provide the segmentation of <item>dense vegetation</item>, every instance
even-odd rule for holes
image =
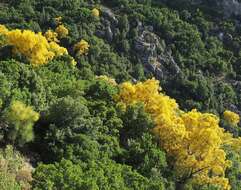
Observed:
[[[97,0],[2,0],[0,4],[0,187],[4,190],[159,190],[241,190],[241,125],[238,118],[241,113],[241,74],[240,65],[241,55],[240,34],[241,25],[237,14],[227,14],[223,7],[215,1],[165,0],[115,0],[111,1]]]

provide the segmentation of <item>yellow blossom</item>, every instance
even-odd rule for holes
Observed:
[[[237,125],[239,123],[240,119],[239,115],[231,111],[227,110],[222,114],[224,115],[224,119],[228,122],[233,125]]]
[[[70,62],[71,65],[76,66],[77,64],[77,63],[73,57]]]
[[[95,9],[92,9],[92,15],[96,17],[99,17],[100,16],[100,12],[97,8],[93,8]]]
[[[25,56],[30,62],[33,66],[36,66],[44,64],[51,60],[56,56],[60,56],[64,54],[68,54],[67,50],[59,45],[53,41],[49,43],[45,36],[42,35],[42,33],[36,33],[32,31],[28,30],[23,30],[23,31],[18,29],[12,30],[8,30],[1,26],[2,32],[4,36],[5,40],[4,41],[5,45],[9,45],[13,47],[13,52],[15,53],[19,53]]]
[[[151,115],[155,123],[155,127],[152,131],[159,139],[160,147],[166,151],[168,157],[174,158],[171,163],[173,166],[179,179],[185,179],[186,176],[191,176],[192,183],[205,184],[213,184],[218,186],[224,190],[229,190],[230,186],[226,177],[225,179],[225,172],[226,168],[230,167],[230,161],[226,159],[226,154],[223,148],[223,145],[240,145],[241,139],[233,138],[231,134],[224,131],[224,129],[219,126],[219,118],[215,115],[208,113],[201,113],[194,109],[194,110],[187,112],[182,111],[174,99],[172,99],[161,92],[159,92],[159,81],[152,79],[144,82],[140,82],[134,85],[129,82],[126,82],[120,85],[120,93],[115,99],[122,105],[126,105],[134,104],[141,101],[145,107],[145,111]],[[238,122],[237,115],[232,121]]]
[[[96,76],[97,79],[104,80],[113,85],[114,86],[118,85],[117,84],[115,80],[115,79],[109,77],[105,75],[99,75],[101,76]]]
[[[87,41],[86,41],[82,39],[81,41],[74,45],[74,50],[81,55],[87,55],[89,50],[89,46],[90,47]]]
[[[38,120],[39,118],[39,114],[37,112],[33,111],[33,109],[31,107],[27,106],[21,102],[19,101],[13,101],[13,103],[12,103],[9,111],[11,114],[11,119],[16,120],[22,121],[22,122],[26,121],[31,120],[31,122],[34,122]]]
[[[0,47],[4,46],[5,42],[4,36],[5,36],[8,31],[8,30],[5,26],[0,24]]]
[[[62,24],[62,17],[60,16],[58,17],[57,17],[54,19],[55,21],[58,25]]]
[[[15,30],[9,31],[6,36],[7,42],[8,45],[12,45],[14,48],[14,52],[18,52],[22,54],[28,58],[33,65],[40,65],[45,63],[52,59],[54,57],[54,53],[50,51],[49,50],[49,46],[48,42],[44,36],[40,33],[35,33],[29,30],[26,30],[22,31],[17,29]]]
[[[63,25],[62,24],[58,26],[55,30],[55,32],[59,35],[57,36],[61,39],[66,37],[69,33],[68,29]]]
[[[60,46],[56,43],[55,42],[51,42],[49,43],[50,47],[50,49],[53,53],[54,51],[55,56],[61,56],[65,54],[68,54],[68,52],[66,48]]]
[[[1,35],[5,35],[8,31],[8,30],[5,26],[0,24],[0,33]]]
[[[47,42],[57,42],[58,43],[59,42],[58,38],[58,34],[55,32],[51,30],[49,30],[44,34],[45,38],[49,41]]]

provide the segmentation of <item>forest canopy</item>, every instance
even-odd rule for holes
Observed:
[[[228,0],[217,1],[161,0],[119,0],[111,1],[93,0],[89,1],[79,0],[5,0],[0,2],[0,187],[4,190],[122,190],[241,190],[241,126],[240,121],[241,109],[240,24],[241,2]]]

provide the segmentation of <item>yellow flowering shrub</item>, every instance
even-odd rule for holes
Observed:
[[[50,51],[49,50],[49,44],[45,37],[40,33],[35,33],[29,30],[26,30],[22,31],[17,29],[15,30],[9,31],[6,36],[8,45],[12,45],[14,48],[14,52],[18,52],[22,54],[27,57],[32,64],[35,65],[43,64],[47,62],[52,59],[53,59],[54,55],[54,53]]]
[[[109,77],[105,75],[99,75],[101,76],[96,76],[97,79],[104,80],[113,85],[114,86],[118,85],[117,84],[115,80],[115,79]]]
[[[168,157],[176,158],[172,162],[178,178],[181,180],[190,180],[194,183],[203,184],[214,184],[225,190],[231,189],[227,178],[225,178],[225,169],[230,166],[230,161],[226,159],[226,155],[223,146],[225,143],[236,144],[241,142],[241,140],[233,138],[231,134],[225,132],[224,129],[219,126],[219,118],[212,114],[198,112],[196,109],[189,112],[185,112],[179,109],[179,107],[175,100],[160,92],[159,81],[152,79],[145,82],[140,82],[134,85],[129,82],[126,82],[120,85],[120,93],[115,99],[124,106],[140,102],[144,103],[146,112],[151,115],[156,125],[152,132],[159,138],[160,145],[166,152]]]
[[[9,112],[10,116],[11,114],[11,119],[14,120],[18,120],[22,122],[30,122],[32,123],[38,120],[39,118],[39,114],[32,109],[31,107],[27,106],[21,102],[19,101],[15,101],[11,104]]]
[[[77,63],[74,58],[71,58],[70,64],[73,66],[76,66],[77,64]]]
[[[100,16],[100,12],[97,8],[93,8],[95,9],[92,9],[92,15],[96,17],[99,17]]]
[[[87,55],[89,50],[89,46],[90,47],[88,42],[82,39],[81,41],[74,45],[74,52],[75,50],[78,54],[83,55]]]
[[[0,47],[4,46],[5,45],[5,41],[4,37],[5,35],[8,31],[8,30],[5,26],[0,24]]]
[[[60,16],[58,17],[57,17],[54,19],[55,21],[58,25],[62,24],[62,17]]]
[[[4,116],[4,117],[10,128],[9,134],[7,138],[8,138],[14,145],[17,141],[18,145],[22,145],[27,142],[31,141],[34,137],[33,128],[34,123],[39,119],[40,115],[31,108],[33,107],[27,106],[23,103],[19,101],[13,101],[10,106],[7,110]]]
[[[59,35],[57,36],[61,39],[66,37],[69,33],[68,29],[63,25],[62,24],[58,26],[55,30],[55,32]]]
[[[47,42],[54,42],[58,43],[59,42],[58,38],[58,34],[55,32],[51,30],[49,30],[44,34],[45,38],[49,41]]]
[[[237,125],[239,123],[240,119],[239,115],[231,111],[227,110],[223,113],[223,115],[225,120],[228,122],[233,125]]]
[[[66,48],[60,46],[56,43],[55,42],[51,42],[49,43],[50,47],[50,50],[57,56],[61,56],[65,54],[68,54],[68,52]]]
[[[0,33],[1,35],[5,35],[8,31],[8,30],[5,26],[0,24]]]
[[[0,34],[4,34],[5,40],[6,45],[10,45],[13,46],[13,50],[15,53],[19,53],[23,55],[30,61],[32,65],[36,66],[45,64],[56,56],[59,56],[64,54],[68,54],[67,50],[65,48],[61,47],[56,43],[55,42],[51,42],[49,43],[45,36],[42,35],[42,33],[35,33],[32,31],[28,30],[24,30],[22,31],[18,29],[6,31],[3,26],[0,32]]]

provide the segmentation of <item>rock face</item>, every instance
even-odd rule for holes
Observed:
[[[181,4],[183,3],[184,4],[199,5],[209,7],[209,8],[212,7],[212,9],[221,13],[224,14],[225,17],[229,17],[233,15],[237,16],[241,16],[241,1],[239,0],[174,0],[177,2]],[[167,3],[171,0],[160,0],[162,2]]]
[[[115,15],[112,11],[112,10],[106,7],[101,6],[103,7],[101,7],[101,12],[103,16],[109,19],[116,24],[118,24],[118,21]]]
[[[145,72],[150,73],[150,72],[158,79],[164,79],[168,77],[175,76],[181,71],[174,59],[171,52],[166,47],[165,42],[158,37],[153,31],[153,26],[143,26],[142,22],[137,21],[137,31],[138,35],[134,42],[134,45],[136,56],[139,57],[145,69]],[[97,36],[106,40],[110,43],[115,39],[116,35],[118,35],[118,24],[119,22],[112,10],[106,7],[101,7],[102,13],[101,22],[101,26],[96,32]]]
[[[118,20],[112,10],[106,7],[101,7],[101,12],[102,16],[101,18],[102,28],[101,28],[95,32],[98,37],[106,39],[108,42],[112,42],[114,35],[117,31]]]
[[[135,40],[135,49],[139,56],[145,68],[145,71],[153,73],[156,78],[159,79],[164,79],[168,77],[174,76],[180,73],[180,69],[172,56],[171,51],[169,51],[166,47],[165,42],[159,38],[156,34],[152,32],[152,27],[149,26],[145,27],[139,22],[138,25],[138,36]]]
[[[191,3],[194,4],[203,4],[203,5],[215,7],[217,9],[221,10],[224,14],[224,16],[229,17],[232,15],[237,15],[235,16],[241,15],[241,5],[240,1],[236,0],[191,0]]]
[[[222,8],[224,11],[224,15],[228,17],[232,15],[241,15],[241,3],[239,1],[235,0],[216,0],[218,6]]]

